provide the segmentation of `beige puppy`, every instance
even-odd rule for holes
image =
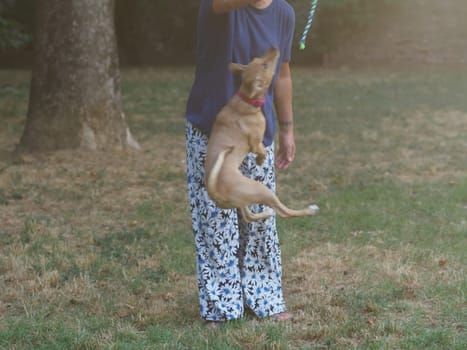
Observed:
[[[265,129],[265,118],[261,110],[265,95],[273,78],[279,56],[279,50],[271,47],[262,57],[256,58],[246,66],[232,63],[229,68],[233,72],[238,72],[242,74],[242,82],[238,92],[219,113],[213,127],[209,140],[205,165],[206,169],[206,185],[209,196],[222,208],[239,208],[245,221],[249,222],[266,218],[274,213],[271,209],[255,214],[248,209],[248,205],[255,204],[264,204],[272,208],[282,217],[296,217],[316,214],[319,210],[317,206],[313,205],[301,210],[292,210],[285,206],[272,191],[262,184],[246,177],[240,172],[239,168],[245,157],[250,151],[257,154],[256,162],[261,165],[267,154],[262,142]]]

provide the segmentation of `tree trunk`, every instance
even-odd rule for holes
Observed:
[[[120,90],[120,78],[114,22],[114,0],[41,0],[37,5],[36,13],[35,44],[35,53],[26,126],[20,142],[20,148],[30,151],[44,151],[71,148],[103,149],[128,146],[139,148],[138,144],[132,138],[123,114]]]

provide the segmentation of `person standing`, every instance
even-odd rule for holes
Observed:
[[[248,64],[252,59],[263,55],[269,47],[274,46],[281,50],[275,76],[266,96],[266,101],[262,109],[266,119],[266,129],[263,141],[267,151],[266,159],[262,165],[257,165],[253,153],[247,156],[241,167],[243,174],[261,182],[274,191],[275,187],[275,166],[280,169],[286,169],[294,159],[295,149],[293,126],[292,91],[292,81],[290,69],[291,51],[295,25],[295,15],[292,7],[284,0],[201,0],[198,17],[197,63],[194,82],[187,103],[186,116],[187,172],[188,193],[194,236],[196,245],[197,273],[201,316],[212,327],[218,327],[219,322],[242,318],[247,307],[260,318],[271,317],[277,320],[290,320],[294,317],[287,312],[282,291],[282,279],[281,254],[274,216],[256,222],[245,223],[235,209],[219,209],[208,196],[204,182],[204,164],[210,130],[218,113],[239,88],[241,77],[234,76],[228,69],[230,62]],[[254,213],[265,210],[264,205],[256,205],[251,208]],[[274,152],[274,139],[278,128],[278,150]]]

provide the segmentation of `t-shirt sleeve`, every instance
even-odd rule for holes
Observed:
[[[292,47],[294,38],[295,22],[295,14],[293,9],[290,5],[285,8],[284,15],[284,25],[282,31],[282,53],[284,62],[291,62]]]

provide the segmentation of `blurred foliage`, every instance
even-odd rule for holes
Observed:
[[[310,32],[308,33],[306,49],[298,54],[295,54],[295,61],[302,63],[310,62],[313,63],[322,63],[326,55],[331,53],[346,41],[368,29],[374,22],[380,20],[383,16],[395,14],[398,8],[398,0],[322,0],[319,1]],[[296,29],[294,46],[297,47],[308,17],[311,5],[311,0],[289,0],[289,3],[294,7],[296,14]]]
[[[24,47],[31,43],[32,37],[33,18],[35,2],[31,0],[0,0],[0,50],[3,51],[10,49],[19,49]]]
[[[168,1],[158,0],[116,0],[116,26],[122,64],[139,65],[169,64],[190,63],[195,61],[196,39],[196,24],[199,1],[187,0]]]
[[[116,0],[115,18],[121,63],[125,65],[190,64],[195,62],[197,12],[199,1],[187,0],[168,1],[158,0]],[[320,0],[311,30],[308,36],[306,50],[298,52],[298,43],[307,19],[312,0],[289,0],[296,13],[296,32],[294,46],[294,62],[318,65],[325,60],[325,56],[333,51],[346,41],[364,31],[375,21],[379,20],[383,14],[394,12],[398,6],[399,0]],[[30,51],[32,45],[26,45],[31,41],[33,30],[35,0],[0,0],[0,49],[24,47]]]
[[[18,22],[0,17],[0,50],[13,49],[18,49],[26,45],[31,42],[31,36],[23,31],[20,24]]]

